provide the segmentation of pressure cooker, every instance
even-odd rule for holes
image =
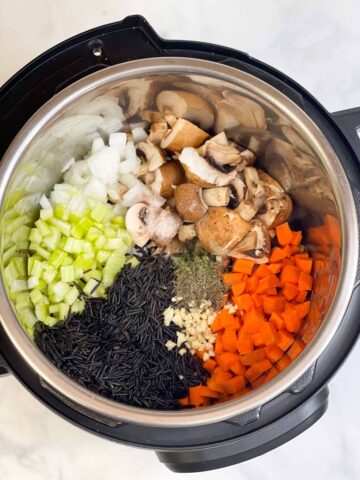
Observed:
[[[148,410],[117,403],[90,392],[57,370],[36,347],[19,322],[6,287],[1,266],[0,293],[0,376],[11,373],[44,404],[69,421],[97,435],[123,444],[154,450],[160,461],[175,472],[190,472],[214,469],[245,461],[282,445],[314,424],[326,412],[329,392],[327,384],[349,353],[359,336],[360,282],[358,217],[360,209],[360,144],[356,129],[360,124],[360,108],[330,114],[302,87],[282,73],[242,52],[217,45],[186,41],[169,41],[161,39],[142,16],[131,16],[122,21],[96,28],[65,41],[37,58],[12,77],[0,90],[0,144],[1,264],[6,255],[4,236],[9,209],[15,187],[21,185],[26,194],[27,208],[36,208],[33,192],[47,193],[60,177],[64,162],[87,140],[91,139],[98,126],[87,124],[77,133],[66,127],[66,121],[76,109],[105,94],[117,95],[130,89],[136,94],[130,100],[144,104],[152,93],[145,86],[148,80],[155,80],[164,85],[181,85],[185,90],[202,92],[210,102],[215,90],[228,89],[250,98],[263,106],[274,133],[273,160],[263,165],[291,194],[297,205],[297,220],[304,231],[329,212],[338,219],[341,230],[341,256],[339,269],[329,253],[328,289],[313,292],[313,298],[319,307],[321,322],[307,321],[304,331],[309,339],[306,349],[289,367],[270,382],[241,398],[202,409],[171,411]]]

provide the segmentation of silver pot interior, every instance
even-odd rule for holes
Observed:
[[[262,168],[274,177],[292,197],[295,206],[291,221],[306,234],[311,227],[322,225],[331,217],[333,224],[337,223],[342,233],[342,245],[330,246],[308,234],[304,243],[324,260],[318,263],[312,296],[312,307],[299,335],[307,347],[300,357],[284,372],[271,382],[244,398],[222,405],[192,412],[153,412],[116,404],[88,392],[55,370],[26,336],[16,318],[16,308],[8,292],[7,297],[10,303],[2,308],[1,317],[5,329],[19,351],[46,382],[61,395],[91,410],[95,410],[108,416],[150,424],[191,425],[210,422],[241,413],[269,400],[284,390],[309,367],[326,346],[335,332],[348,301],[342,278],[346,270],[348,287],[354,279],[354,267],[342,260],[348,247],[348,234],[357,235],[356,226],[350,218],[353,202],[347,182],[340,163],[323,135],[308,117],[294,104],[282,94],[263,82],[245,73],[209,62],[187,59],[149,59],[107,69],[78,82],[56,96],[33,117],[15,139],[2,162],[1,199],[1,266],[3,270],[11,256],[20,249],[24,251],[29,245],[19,242],[19,232],[24,225],[31,225],[37,217],[39,196],[49,193],[54,184],[60,180],[63,167],[71,157],[80,158],[87,153],[94,138],[100,135],[106,140],[110,133],[142,121],[139,115],[143,110],[154,110],[156,95],[164,89],[180,89],[198,93],[212,104],[216,113],[215,131],[220,131],[233,114],[234,96],[241,95],[256,101],[265,111],[267,129],[272,139],[258,161]],[[239,138],[245,138],[250,130],[263,128],[250,110],[243,112],[243,130]],[[122,126],[118,104],[122,107],[126,117]],[[104,95],[109,97],[107,103],[98,101]],[[234,126],[240,122],[235,119]]]

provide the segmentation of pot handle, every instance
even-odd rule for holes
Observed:
[[[358,107],[333,113],[333,118],[344,135],[350,144],[358,159],[360,162],[360,140],[359,136],[357,132],[360,131],[360,107]]]
[[[242,462],[263,454],[287,442],[301,433],[314,424],[327,410],[329,391],[327,385],[306,401],[286,415],[259,430],[255,430],[223,443],[215,444],[210,444],[206,447],[191,448],[173,451],[156,451],[157,458],[172,471],[179,473],[185,473],[205,471],[225,467]]]

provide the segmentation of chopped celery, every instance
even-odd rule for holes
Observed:
[[[16,252],[16,246],[12,246],[3,253],[3,262],[5,266],[9,260],[13,257]]]
[[[86,239],[92,242],[97,239],[102,232],[98,228],[91,226],[87,232]]]
[[[63,299],[70,289],[71,287],[64,282],[60,281],[50,287],[54,295],[61,300]]]
[[[126,264],[130,264],[133,268],[137,266],[140,262],[139,261],[136,257],[132,256],[126,261]]]
[[[50,258],[51,254],[51,253],[42,247],[40,246],[38,246],[35,250],[40,256],[47,260]]]
[[[43,322],[44,322],[48,314],[48,307],[46,304],[42,303],[39,303],[35,305],[35,314],[37,318],[38,319]]]
[[[34,289],[30,292],[30,296],[31,302],[35,305],[39,303],[46,303],[45,300],[46,300],[48,304],[48,300],[39,290],[35,289]]]
[[[47,316],[44,321],[45,324],[51,327],[52,326],[54,326],[58,321],[57,319],[51,316]]]
[[[32,276],[40,277],[41,274],[43,269],[43,263],[40,261],[34,258],[29,269],[29,275]]]
[[[16,230],[15,230],[11,236],[11,238],[14,243],[18,243],[22,241],[26,241],[28,240],[31,229],[30,227],[26,225],[22,225]]]
[[[106,261],[109,257],[111,254],[111,252],[106,250],[99,250],[96,256],[97,261],[102,264],[106,262]]]
[[[42,273],[42,279],[49,284],[54,280],[57,274],[57,269],[48,264],[44,269]]]
[[[40,219],[45,220],[47,220],[53,217],[54,212],[52,208],[53,207],[49,207],[45,209],[42,209],[40,212]]]
[[[28,292],[21,292],[16,294],[15,299],[16,307],[19,308],[27,308],[31,307],[32,303],[32,301]]]
[[[75,260],[75,265],[81,268],[84,272],[89,270],[93,268],[96,264],[96,262],[94,258],[86,258],[84,254],[79,254]]]
[[[40,243],[42,240],[43,236],[39,229],[37,228],[33,228],[30,230],[29,239],[30,241],[36,243]]]
[[[48,261],[49,261],[49,264],[56,268],[60,267],[62,264],[62,263],[67,256],[66,252],[61,251],[59,250],[55,250],[51,255]]]
[[[82,252],[82,241],[78,239],[71,237],[69,237],[66,242],[64,248],[65,251],[69,253],[78,253]]]
[[[67,293],[64,298],[64,302],[69,305],[71,306],[76,301],[79,296],[79,292],[77,288],[76,287],[72,287]]]
[[[58,203],[55,207],[54,213],[57,218],[61,220],[65,220],[65,221],[69,220],[70,213],[69,211],[64,204],[60,203]]]
[[[119,250],[122,251],[120,252],[125,254],[127,252],[128,248],[121,238],[111,238],[109,239],[108,239],[105,245],[105,248],[109,250]]]
[[[124,217],[118,216],[114,216],[112,219],[112,223],[117,225],[122,228],[125,228],[125,221]]]
[[[50,227],[44,220],[40,219],[35,222],[35,224],[36,226],[42,236],[49,235],[51,234],[51,230]]]
[[[102,275],[100,271],[98,270],[91,270],[85,273],[84,272],[83,278],[87,281],[90,279],[94,279],[100,281],[101,281]]]
[[[77,225],[73,225],[71,229],[71,234],[74,238],[78,239],[82,239],[84,236],[86,232],[82,227],[76,224]]]
[[[30,276],[27,281],[27,286],[29,290],[34,289],[34,288],[39,286],[40,279],[39,278],[39,277],[34,276]]]
[[[61,274],[61,281],[66,283],[70,283],[74,281],[75,279],[75,270],[74,266],[70,264],[69,266],[61,266],[61,270],[60,268]]]
[[[25,280],[15,279],[17,280],[13,280],[10,285],[10,289],[11,293],[14,293],[22,291],[28,290],[28,288],[27,281]]]
[[[74,313],[80,313],[84,310],[85,304],[85,303],[83,299],[78,299],[72,304],[71,309],[71,311]]]
[[[49,219],[50,223],[54,226],[57,227],[62,234],[68,237],[70,235],[71,229],[71,225],[67,222],[54,217]]]
[[[10,284],[20,276],[14,261],[11,261],[7,266],[5,269],[5,276],[8,283]]]
[[[90,217],[97,222],[102,222],[102,221],[106,215],[108,215],[110,210],[108,206],[105,204],[99,202],[93,209],[90,214]]]
[[[90,296],[91,295],[93,295],[99,285],[99,281],[91,278],[88,281],[83,289],[84,293]]]
[[[23,256],[17,256],[19,257],[15,257],[14,260],[15,265],[20,277],[26,277],[27,271],[26,258]]]
[[[59,304],[53,304],[49,306],[49,313],[51,314],[55,314],[59,313]]]
[[[95,244],[96,248],[100,249],[104,248],[107,242],[107,237],[106,239],[105,235],[101,235],[96,239]]]
[[[68,315],[70,307],[68,304],[64,303],[60,303],[59,306],[59,319],[62,320],[66,319],[66,318]]]

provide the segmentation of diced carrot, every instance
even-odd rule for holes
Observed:
[[[267,289],[264,293],[269,296],[276,296],[278,294],[277,289],[273,287],[274,288]]]
[[[298,259],[309,259],[309,253],[305,251],[301,253],[298,253],[294,255],[295,261]]]
[[[239,375],[239,376],[234,377],[224,383],[225,391],[229,394],[234,394],[242,390],[245,386],[245,379],[243,375]]]
[[[190,386],[189,391],[190,404],[196,406],[200,405],[203,403],[204,399],[201,393],[202,389],[202,386],[200,385],[198,386],[191,387]]]
[[[212,377],[207,380],[207,384],[209,388],[213,391],[221,393],[223,393],[225,390],[223,383],[220,383],[216,381],[214,377]],[[231,379],[231,374],[230,377]]]
[[[264,278],[272,274],[271,270],[270,270],[266,264],[260,264],[256,270],[255,269],[254,276],[255,276],[261,279],[262,278]]]
[[[248,338],[242,339],[238,339],[237,343],[237,347],[240,354],[246,354],[250,353],[254,350],[254,346],[253,342],[249,336]]]
[[[224,352],[215,358],[217,359],[219,365],[223,370],[228,371],[233,363],[235,363],[239,356],[234,353],[230,352]]]
[[[325,220],[325,224],[327,228],[328,236],[330,240],[330,242],[340,248],[341,244],[341,233],[340,226],[339,222],[337,218],[331,215],[327,214],[324,219]]]
[[[270,361],[274,363],[278,361],[283,355],[284,353],[280,348],[280,347],[276,345],[273,345],[265,347],[265,352],[266,356]]]
[[[299,291],[296,285],[290,283],[286,283],[282,290],[282,293],[286,299],[286,300],[290,301],[292,300],[298,295]]]
[[[199,392],[201,396],[211,398],[219,398],[220,396],[219,392],[215,391],[211,389],[207,386],[199,386]]]
[[[275,343],[278,339],[278,337],[277,332],[273,324],[269,322],[266,322],[261,325],[259,332],[260,336],[262,340],[265,345],[271,345]]]
[[[312,263],[313,263],[311,259],[295,258],[295,263],[298,268],[303,272],[309,274],[311,273],[312,267]]]
[[[285,324],[283,319],[281,315],[277,312],[273,311],[270,318],[270,322],[274,324],[278,330],[282,330],[285,328]],[[285,307],[285,303],[284,301],[284,305]]]
[[[295,245],[290,245],[290,249],[292,256],[300,251],[300,247]]]
[[[247,281],[246,283],[246,287],[245,291],[249,293],[251,293],[255,291],[259,283],[259,278],[255,276],[251,276]]]
[[[298,315],[297,310],[293,307],[288,307],[282,314],[283,319],[284,319],[286,330],[287,330],[292,333],[294,333],[298,331],[301,325],[301,320]]]
[[[301,272],[299,277],[298,280],[298,287],[300,291],[308,291],[312,289],[312,285],[313,281],[311,275],[303,272]]]
[[[279,278],[275,275],[272,274],[265,277],[260,280],[258,288],[256,289],[256,293],[265,293],[268,289],[280,286]]]
[[[211,328],[212,332],[216,333],[217,332],[223,328],[222,325],[220,314],[218,314],[215,318],[211,325]]]
[[[286,259],[287,254],[284,250],[284,249],[277,247],[275,247],[272,251],[269,259],[270,263],[274,263],[282,261],[285,257]]]
[[[291,246],[287,245],[283,247],[283,251],[285,256],[285,260],[286,259],[291,256],[292,252],[290,247]]]
[[[262,374],[263,373],[270,369],[272,366],[272,365],[268,359],[266,358],[262,360],[257,362],[252,365],[253,368],[258,370],[258,372]]]
[[[291,245],[295,246],[299,246],[301,244],[302,238],[302,232],[300,231],[293,231],[292,233],[292,237],[291,242],[290,240]]]
[[[272,272],[270,273],[276,274],[280,272],[281,272],[283,265],[280,263],[273,263],[268,265],[268,269]]]
[[[285,301],[284,297],[280,296],[265,296],[263,300],[263,304],[264,312],[267,314],[271,314],[274,312],[280,312],[284,310],[285,306]]]
[[[290,265],[294,267],[295,267],[295,261],[294,256],[290,256],[289,258],[285,258],[283,261],[283,270],[286,266]]]
[[[280,245],[284,246],[291,243],[293,237],[293,233],[290,228],[288,223],[287,222],[285,223],[280,225],[276,227],[276,233],[277,239]]]
[[[190,404],[190,400],[188,395],[187,397],[186,397],[179,399],[179,402],[181,406],[189,406]]]
[[[271,380],[277,376],[279,372],[278,371],[275,367],[272,367],[267,373],[265,379],[265,383],[269,382]]]
[[[287,355],[293,360],[294,360],[300,355],[304,348],[304,343],[299,340],[295,339],[293,343],[287,352]]]
[[[235,283],[241,282],[243,280],[244,274],[240,273],[234,273],[230,272],[232,273],[225,273],[223,276],[223,280],[226,285],[231,285]]]
[[[260,348],[250,353],[245,355],[241,355],[240,358],[241,363],[245,366],[250,366],[255,363],[262,360],[266,358],[265,352],[263,348]]]
[[[251,334],[251,338],[253,342],[256,347],[263,346],[264,346],[265,343],[263,339],[261,334],[260,333],[256,333],[252,335]]]
[[[289,356],[285,354],[277,363],[276,366],[277,368],[280,372],[284,370],[291,362],[291,360]]]
[[[261,325],[265,322],[265,318],[259,311],[255,310],[251,310],[251,311],[246,313],[244,317],[244,319],[243,330],[250,334],[253,334],[258,332],[260,328]]]
[[[219,319],[221,328],[238,328],[239,326],[238,322],[234,315],[230,313],[227,309],[222,309],[218,314],[216,318],[217,319]],[[217,331],[215,330],[212,328],[213,331]]]
[[[300,269],[297,267],[290,265],[286,265],[283,269],[280,275],[282,282],[286,283],[290,283],[297,284],[299,279],[300,273]]]
[[[232,292],[234,296],[238,296],[242,294],[245,291],[246,283],[245,281],[240,281],[242,282],[235,283],[233,284],[231,288],[232,288]]]
[[[301,319],[305,318],[308,314],[310,310],[310,305],[311,307],[310,301],[305,301],[307,302],[300,303],[294,307],[297,312],[299,318]]]
[[[245,374],[246,379],[250,382],[252,383],[253,382],[259,377],[260,377],[262,373],[256,368],[254,366],[250,366],[252,367],[248,368]]]
[[[226,381],[232,378],[232,377],[231,373],[228,372],[223,370],[221,367],[218,367],[214,370],[213,377],[217,383],[222,384]]]
[[[211,359],[207,359],[209,360],[204,361],[203,365],[206,370],[210,372],[212,372],[215,368],[217,364],[216,361],[210,358]]]
[[[222,337],[223,344],[224,350],[230,352],[235,353],[237,350],[237,335],[234,329],[226,329]]]
[[[251,383],[252,388],[254,389],[258,388],[265,383],[266,377],[267,376],[263,374],[258,378],[252,382]]]
[[[238,358],[238,360],[237,361],[230,365],[230,371],[234,373],[236,375],[244,375],[245,373],[245,368]]]
[[[244,273],[250,275],[252,274],[253,269],[255,265],[255,262],[250,260],[244,259],[236,259],[234,263],[232,268],[233,272],[238,273]]]
[[[254,293],[251,297],[256,308],[260,309],[261,308],[263,303],[263,299],[259,295],[255,294]]]
[[[308,292],[306,291],[303,291],[299,292],[296,298],[296,302],[300,303],[305,302],[306,298],[307,298]]]
[[[233,303],[237,306],[239,310],[243,310],[247,311],[252,309],[254,307],[254,303],[249,294],[246,293],[236,297],[233,297]]]
[[[222,339],[222,337],[218,334],[216,339],[215,346],[215,354],[218,355],[222,353],[223,353],[224,349]]]
[[[277,345],[284,351],[285,351],[290,347],[294,340],[294,338],[291,334],[284,330],[279,330],[278,333],[278,340]]]

